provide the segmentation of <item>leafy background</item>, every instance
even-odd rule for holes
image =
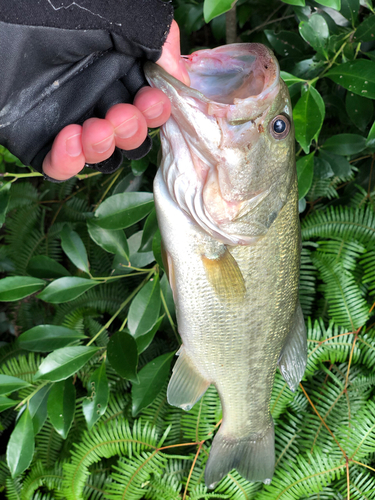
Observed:
[[[183,52],[235,41],[264,43],[275,50],[292,97],[297,145],[297,161],[303,241],[300,295],[308,331],[309,358],[305,377],[294,395],[277,373],[270,408],[276,423],[276,473],[270,486],[249,483],[232,470],[212,493],[205,489],[203,474],[212,439],[221,421],[221,406],[213,386],[189,413],[167,405],[166,387],[175,353],[180,346],[171,294],[160,257],[160,240],[151,193],[159,146],[155,130],[153,151],[144,160],[125,162],[117,172],[107,177],[89,170],[62,184],[48,183],[0,147],[0,221],[2,225],[0,255],[0,333],[0,427],[1,431],[0,488],[9,500],[28,499],[191,499],[375,499],[375,440],[375,333],[373,312],[375,297],[375,155],[374,99],[375,95],[375,18],[372,0],[292,0],[278,1],[238,0],[234,7],[229,0],[175,0],[175,16],[181,27]]]

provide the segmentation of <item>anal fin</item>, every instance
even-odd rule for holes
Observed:
[[[194,405],[204,394],[210,384],[198,371],[187,355],[184,347],[182,346],[180,350],[178,359],[173,369],[173,373],[167,389],[167,399],[169,404],[179,407],[187,411],[191,409]]]
[[[300,303],[298,302],[295,313],[293,325],[288,335],[279,359],[278,363],[280,371],[283,377],[288,384],[289,388],[294,392],[298,386],[303,376],[306,367],[307,359],[307,347],[306,328]]]

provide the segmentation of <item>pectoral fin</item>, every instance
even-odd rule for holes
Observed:
[[[187,355],[183,346],[180,349],[178,359],[173,369],[173,373],[167,389],[167,399],[169,404],[179,407],[187,411],[191,409],[194,405],[204,394],[210,384],[198,371]]]
[[[242,273],[236,261],[227,248],[224,246],[224,251],[216,258],[209,257],[205,255],[202,255],[202,260],[208,280],[221,300],[241,300],[244,298],[246,291],[246,287]]]
[[[302,378],[306,367],[307,359],[307,345],[306,330],[302,310],[299,302],[298,302],[295,313],[293,325],[288,335],[278,362],[280,371],[283,377],[288,384],[289,388],[294,392]]]

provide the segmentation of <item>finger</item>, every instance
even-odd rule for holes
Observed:
[[[114,131],[115,140],[116,146],[121,149],[128,150],[136,149],[143,143],[147,136],[148,129],[146,120],[142,113],[133,105],[129,104],[118,104],[114,106],[107,112],[105,120],[110,124]]]
[[[159,127],[167,121],[171,113],[171,104],[167,96],[159,89],[147,87],[144,87],[139,90],[134,99],[134,104],[139,111],[141,111],[146,120],[148,127],[152,128]]]
[[[83,151],[81,139],[82,127],[78,125],[69,125],[62,130],[56,137],[51,150],[46,156],[43,163],[43,170],[46,175],[56,180],[65,180],[71,178],[84,168],[85,158]]]
[[[90,118],[84,122],[82,129],[82,144],[83,150],[87,163],[98,163],[105,160],[111,156],[115,148],[115,139],[113,127],[106,119]]]
[[[168,36],[163,46],[162,54],[157,63],[170,74],[187,85],[190,85],[190,79],[184,61],[181,57],[180,46],[180,32],[177,23],[173,20]]]

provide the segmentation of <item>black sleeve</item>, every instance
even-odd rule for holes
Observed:
[[[18,0],[14,2],[0,0],[0,142],[23,162],[41,172],[43,159],[51,147],[54,138],[61,129],[71,123],[80,123],[93,116],[102,117],[111,106],[120,102],[132,102],[135,93],[146,84],[141,64],[147,59],[155,61],[159,58],[173,18],[172,4],[157,0],[33,0]],[[90,166],[104,172],[113,172],[122,162],[122,152],[117,149],[111,158],[100,164]],[[143,145],[135,150],[123,152],[129,158],[136,159],[145,155],[152,144],[149,136]]]

